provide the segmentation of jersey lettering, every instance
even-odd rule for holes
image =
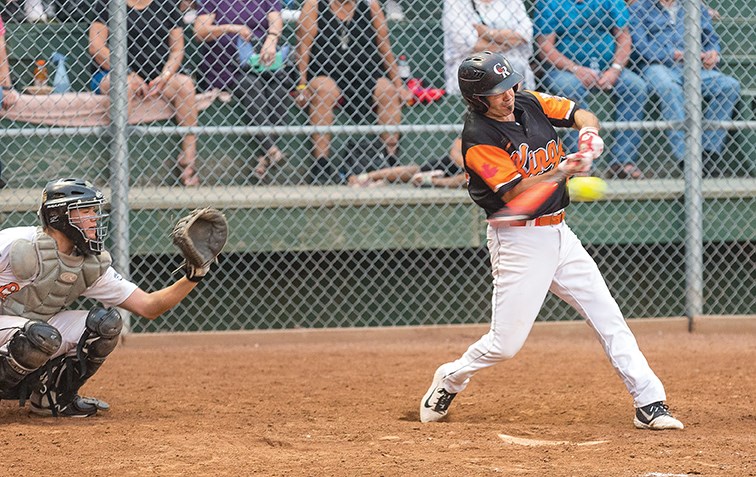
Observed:
[[[528,177],[536,175],[552,170],[560,161],[564,155],[562,143],[552,139],[547,144],[545,148],[543,147],[533,150],[529,150],[528,144],[522,143],[517,151],[514,151],[510,156],[520,174],[524,177]]]

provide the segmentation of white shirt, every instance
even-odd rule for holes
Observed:
[[[446,91],[450,94],[460,94],[457,77],[457,70],[462,61],[471,54],[479,38],[474,24],[484,24],[490,28],[512,30],[521,36],[525,41],[516,47],[502,52],[511,63],[513,69],[524,76],[523,87],[527,89],[535,89],[535,78],[529,63],[533,50],[533,25],[522,0],[444,0],[443,18]],[[475,11],[472,2],[474,2],[480,17]]]
[[[19,239],[32,240],[36,234],[37,227],[17,227],[0,230],[0,300],[4,300],[9,295],[32,283],[33,279],[28,281],[19,280],[14,274],[10,266],[10,254],[11,244]],[[118,306],[130,296],[138,287],[133,283],[125,279],[110,266],[105,273],[90,286],[82,295],[100,302],[106,307]]]

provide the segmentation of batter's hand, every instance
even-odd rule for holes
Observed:
[[[586,152],[577,152],[568,155],[561,161],[557,167],[557,170],[568,177],[575,175],[588,173],[591,168],[593,160],[590,154]]]
[[[598,133],[598,129],[594,127],[584,127],[579,130],[578,151],[582,153],[586,153],[590,155],[590,159],[593,160],[597,159],[602,153],[604,149],[604,143]]]

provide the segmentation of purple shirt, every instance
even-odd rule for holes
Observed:
[[[281,11],[280,0],[202,0],[198,14],[215,14],[215,25],[231,24],[238,25],[245,25],[253,31],[253,35],[259,40],[266,35],[268,28],[267,13],[274,11]],[[203,45],[204,53],[202,68],[208,82],[212,87],[225,89],[229,89],[235,74],[239,71],[236,41],[237,35],[226,34],[220,37],[215,41],[208,42]],[[260,42],[252,40],[256,51],[259,51]]]

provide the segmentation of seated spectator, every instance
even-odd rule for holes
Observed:
[[[255,125],[285,125],[291,90],[293,85],[288,68],[284,67],[274,71],[253,72],[247,65],[241,65],[239,57],[239,42],[249,42],[263,65],[271,65],[275,59],[283,28],[280,0],[203,0],[195,24],[195,33],[198,39],[205,42],[203,59],[201,68],[209,85],[215,88],[232,91],[244,106],[249,124]],[[262,181],[270,167],[279,165],[285,158],[277,143],[277,135],[269,134],[256,137],[260,149],[254,173]]]
[[[632,42],[628,27],[629,13],[624,0],[539,0],[536,9],[536,40],[545,63],[544,84],[549,93],[570,98],[581,108],[587,108],[588,97],[599,90],[611,93],[615,108],[614,117],[616,121],[642,121],[644,113],[644,106],[647,100],[646,83],[640,76],[625,68],[632,50]],[[645,176],[636,164],[642,136],[640,130],[622,130],[614,133],[611,154],[610,177],[639,179]],[[566,152],[575,152],[577,145],[577,132],[571,131],[565,137]]]
[[[460,188],[466,185],[466,178],[461,147],[461,138],[457,137],[453,142],[448,155],[434,161],[430,161],[422,165],[413,165],[392,167],[375,170],[348,177],[348,185],[356,187],[372,187],[385,185],[389,183],[410,183],[417,187],[435,187]]]
[[[0,88],[0,108],[9,108],[15,104],[19,97],[18,93],[13,87],[10,72],[10,68],[5,39],[5,27],[1,18],[0,21]],[[0,160],[0,188],[5,187],[6,183],[2,176],[3,166]]]
[[[532,53],[533,25],[522,0],[445,0],[443,12],[444,50],[446,89],[449,94],[460,94],[457,77],[457,70],[462,61],[473,53],[483,51],[501,52],[508,58],[513,68],[524,76],[523,87],[527,89],[535,89],[535,79],[530,64]]]
[[[637,63],[651,91],[660,101],[662,119],[670,121],[682,121],[685,117],[685,100],[683,88],[684,42],[684,6],[677,0],[638,0],[631,7],[631,29]],[[701,5],[701,35],[702,47],[701,92],[705,100],[704,119],[719,121],[732,119],[733,111],[740,97],[740,85],[736,79],[716,70],[720,57],[720,43],[707,8]],[[719,175],[717,166],[722,154],[726,137],[726,129],[703,130],[704,171],[710,174]],[[676,159],[682,167],[685,157],[685,133],[681,130],[668,130],[667,135]]]
[[[300,76],[295,100],[299,107],[309,107],[310,124],[319,126],[332,125],[334,121],[334,109],[341,105],[355,123],[373,123],[377,114],[377,123],[384,125],[401,123],[401,105],[413,96],[403,85],[391,48],[386,20],[377,0],[303,0],[297,27],[297,68]],[[317,133],[312,135],[313,149],[313,161],[308,178],[313,183],[336,183],[341,181],[336,168],[330,161],[331,134]],[[397,157],[399,133],[385,133],[381,135],[385,147],[385,154],[390,157]]]
[[[170,102],[175,108],[175,120],[181,126],[197,126],[196,94],[193,79],[179,72],[184,53],[184,39],[178,2],[171,0],[126,0],[128,40],[128,84],[130,101],[134,99],[161,96]],[[95,4],[95,18],[89,30],[89,52],[93,58],[95,69],[91,85],[94,92],[107,95],[110,87],[110,50],[108,46],[108,0],[98,0]],[[196,166],[196,136],[188,133],[182,140],[182,149],[177,159],[175,174],[179,183],[184,186],[196,186],[200,184]]]

